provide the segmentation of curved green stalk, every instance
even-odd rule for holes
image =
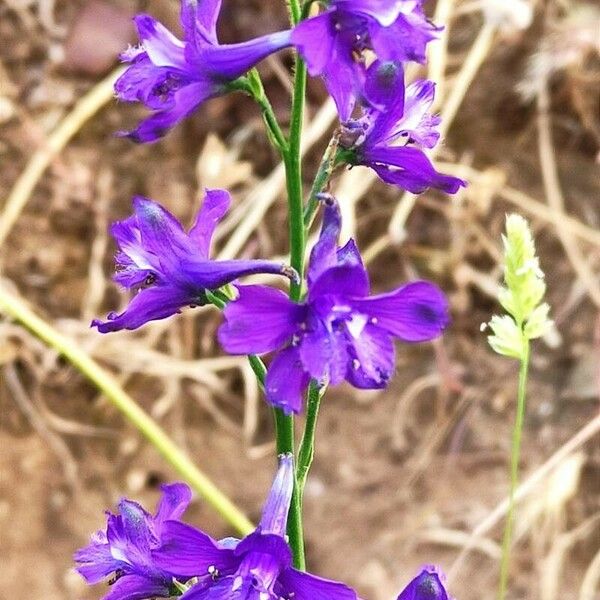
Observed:
[[[511,479],[508,512],[503,537],[500,579],[498,595],[498,600],[504,600],[507,588],[512,532],[514,522],[515,502],[515,495],[518,484],[518,475],[522,434],[524,423],[526,400],[526,391],[528,374],[530,347],[529,340],[523,335],[523,352],[520,365],[516,416],[511,447]]]
[[[330,141],[323,155],[316,175],[308,197],[308,201],[303,215],[305,229],[308,230],[312,223],[318,208],[318,194],[323,192],[335,167],[339,164],[338,159],[338,139],[335,134]]]
[[[29,309],[23,301],[9,293],[0,286],[0,311],[22,324],[36,336],[67,359],[72,365],[104,394],[107,398],[151,444],[156,448],[181,477],[185,480],[240,534],[245,535],[253,530],[254,526],[243,513],[176,445],[166,433],[118,384],[113,377],[71,340],[63,335]]]
[[[307,413],[305,427],[298,453],[297,466],[297,477],[300,500],[302,500],[304,489],[308,475],[314,456],[314,449],[316,426],[320,406],[320,402],[324,391],[313,379],[309,387],[307,403]]]
[[[271,104],[266,94],[260,77],[256,69],[252,69],[246,76],[239,78],[229,85],[229,89],[241,91],[249,95],[256,101],[260,108],[270,141],[279,151],[284,160],[288,151],[288,142],[282,131]]]

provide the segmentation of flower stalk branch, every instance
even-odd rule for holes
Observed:
[[[321,399],[325,393],[325,389],[321,387],[313,380],[309,386],[306,421],[303,436],[299,447],[297,465],[297,480],[300,498],[302,499],[308,475],[314,456],[315,434]]]
[[[307,231],[311,226],[319,205],[318,195],[324,191],[327,185],[335,167],[342,163],[338,158],[338,144],[339,140],[337,135],[334,135],[330,141],[324,153],[308,197],[308,201],[304,213],[304,225]]]

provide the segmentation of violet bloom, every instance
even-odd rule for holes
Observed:
[[[78,571],[89,584],[95,584],[112,575],[110,591],[102,600],[143,600],[156,597],[169,597],[175,593],[172,574],[154,564],[151,552],[160,546],[165,524],[168,520],[180,518],[190,502],[191,494],[189,487],[184,484],[162,485],[162,496],[155,516],[150,515],[137,503],[124,499],[119,503],[119,514],[107,513],[107,528],[94,534],[89,545],[78,550],[74,556]]]
[[[121,59],[130,65],[114,86],[118,99],[129,102],[141,102],[154,112],[135,129],[125,135],[137,142],[152,142],[163,136],[170,128],[189,115],[205,100],[228,92],[230,84],[267,56],[290,45],[290,31],[269,34],[240,44],[220,45],[217,40],[216,25],[222,0],[181,0],[181,20],[185,41],[181,41],[160,23],[150,16],[142,14],[134,17],[141,45],[127,50],[121,55]]]
[[[262,260],[234,260],[218,261],[209,259],[211,239],[216,226],[228,209],[231,195],[225,190],[208,190],[193,226],[187,234],[175,217],[154,201],[141,197],[134,197],[134,214],[125,220],[112,224],[111,232],[119,247],[116,257],[117,268],[114,280],[126,288],[139,290],[122,314],[110,313],[106,322],[95,320],[91,323],[103,333],[126,329],[135,329],[149,321],[163,319],[178,313],[185,306],[201,305],[206,303],[205,291],[217,289],[242,276],[259,273],[283,274],[289,277],[295,277],[293,270],[279,263]]]
[[[185,578],[197,577],[199,581],[182,596],[182,600],[281,600],[285,599],[304,600],[357,600],[357,595],[353,590],[343,584],[317,577],[291,568],[291,552],[285,538],[287,517],[291,500],[294,478],[294,468],[292,455],[280,455],[278,471],[264,508],[261,520],[257,529],[241,541],[230,539],[218,542],[199,530],[177,521],[166,522],[162,534],[162,546],[152,553],[155,564],[169,572],[173,572]]]
[[[353,239],[340,249],[337,244],[341,223],[340,213],[336,201],[330,200],[326,205],[320,237],[312,251],[308,271],[308,294],[303,304],[295,304],[278,290],[263,286],[239,286],[239,299],[228,304],[224,310],[226,322],[219,330],[219,339],[226,351],[235,354],[258,354],[279,350],[269,367],[265,382],[267,401],[288,413],[301,411],[303,396],[310,379],[335,385],[345,380],[358,388],[377,389],[387,386],[395,367],[394,337],[409,342],[421,342],[438,337],[448,323],[447,300],[437,286],[424,281],[413,282],[386,294],[369,296],[369,278]]]
[[[369,106],[361,119],[351,120],[343,125],[340,145],[347,150],[340,153],[341,158],[350,164],[371,167],[384,182],[399,186],[413,193],[420,193],[431,187],[449,193],[455,193],[467,183],[458,178],[440,173],[435,168],[423,150],[433,148],[439,140],[438,126],[441,118],[429,113],[434,99],[435,86],[431,81],[421,80],[412,83],[405,90],[403,68],[397,63],[376,61],[368,70],[365,88],[365,95]]]
[[[309,73],[313,76],[323,76],[329,92],[335,101],[342,121],[349,120],[357,98],[361,94],[365,79],[364,50],[372,50],[380,60],[425,62],[425,45],[435,37],[439,30],[427,21],[421,8],[422,0],[328,0],[326,12],[299,23],[292,32],[292,41],[306,62]]]
[[[418,576],[413,579],[399,595],[397,600],[452,600],[445,588],[443,581],[444,577],[436,567],[432,566],[426,566]]]

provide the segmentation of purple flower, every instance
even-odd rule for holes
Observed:
[[[455,193],[467,183],[458,178],[438,173],[423,150],[433,148],[439,140],[438,126],[441,118],[429,113],[434,99],[435,86],[431,81],[419,80],[405,88],[402,66],[397,63],[376,61],[368,70],[365,86],[365,95],[368,106],[362,118],[344,123],[340,144],[349,151],[342,153],[343,159],[352,165],[363,165],[371,167],[384,182],[399,186],[413,193],[420,193],[431,187],[450,193]]]
[[[422,0],[330,0],[326,11],[297,25],[292,33],[292,41],[306,62],[309,73],[313,76],[323,76],[328,89],[336,103],[342,121],[349,120],[357,98],[363,89],[365,79],[364,50],[372,50],[380,60],[405,61],[410,60],[424,62],[426,44],[435,37],[439,30],[427,21],[421,8]]]
[[[288,454],[279,457],[279,468],[257,529],[241,541],[230,539],[218,542],[199,530],[177,521],[166,522],[162,534],[162,546],[153,552],[153,559],[156,565],[183,578],[197,577],[199,581],[182,596],[182,600],[276,600],[291,598],[295,600],[357,600],[356,592],[343,584],[317,577],[291,568],[291,552],[285,539],[286,526],[294,479],[294,468],[292,456]]]
[[[210,244],[215,227],[226,212],[230,203],[230,194],[224,190],[207,190],[203,203],[192,228],[186,233],[174,216],[154,201],[141,197],[134,197],[134,214],[126,220],[112,224],[111,232],[119,247],[116,257],[117,269],[114,279],[126,288],[139,290],[122,314],[110,313],[106,322],[95,320],[91,323],[103,333],[125,329],[135,329],[149,321],[163,319],[178,313],[185,306],[201,305],[206,303],[205,291],[217,289],[242,276],[259,273],[283,274],[292,277],[296,274],[288,267],[279,263],[262,260],[235,260],[217,261],[209,259]]]
[[[418,576],[414,578],[398,596],[397,600],[452,600],[444,586],[444,576],[435,566],[426,566]]]
[[[387,386],[395,367],[394,337],[409,342],[420,342],[438,337],[448,323],[447,302],[442,292],[433,284],[423,281],[413,282],[386,294],[370,296],[368,275],[353,239],[340,249],[337,245],[341,222],[338,204],[331,200],[326,206],[320,238],[312,251],[308,272],[308,295],[302,304],[294,304],[281,291],[262,286],[240,286],[238,299],[228,304],[224,311],[226,321],[219,330],[219,339],[226,351],[235,354],[259,354],[281,349],[270,364],[265,381],[267,401],[287,412],[299,412],[302,407],[302,397],[311,378],[334,386],[344,380],[359,388],[377,389]]]
[[[137,503],[124,499],[119,503],[119,514],[107,513],[107,527],[93,535],[91,543],[74,554],[74,561],[78,563],[77,570],[89,584],[94,584],[112,575],[110,591],[102,600],[143,600],[153,597],[170,597],[173,593],[173,575],[166,570],[156,566],[152,558],[152,551],[160,546],[166,522],[180,518],[190,502],[191,492],[186,484],[162,485],[163,494],[155,516],[150,515]]]
[[[136,142],[152,142],[165,135],[170,128],[189,115],[204,101],[227,92],[231,83],[268,55],[290,45],[290,31],[277,32],[242,43],[229,45],[219,45],[216,35],[216,24],[222,0],[182,0],[181,15],[184,37],[183,43],[160,23],[148,15],[137,15],[135,19],[141,46],[126,50],[120,58],[130,65],[114,86],[119,100],[130,102],[141,102],[154,112],[134,130],[125,134]]]

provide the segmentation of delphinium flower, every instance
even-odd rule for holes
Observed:
[[[155,516],[150,515],[137,503],[124,499],[119,503],[119,514],[107,513],[107,523],[106,530],[101,530],[94,534],[89,545],[78,550],[74,556],[78,571],[89,584],[95,584],[111,576],[109,582],[112,587],[102,600],[143,600],[156,597],[170,597],[175,591],[172,574],[156,565],[152,558],[152,551],[160,546],[165,524],[171,520],[180,518],[190,502],[191,492],[187,485],[183,484],[162,485],[162,497]]]
[[[441,118],[429,112],[434,99],[435,87],[431,81],[423,80],[416,81],[405,88],[402,67],[399,63],[376,61],[368,69],[364,91],[368,104],[362,117],[343,124],[339,143],[345,151],[340,153],[342,159],[352,165],[363,165],[372,168],[383,181],[400,187],[414,193],[420,193],[431,187],[455,194],[460,187],[467,184],[457,177],[438,173],[423,150],[433,148],[439,140],[438,126]]]
[[[444,583],[444,577],[436,567],[432,566],[427,566],[414,578],[398,596],[397,600],[452,600],[445,588]]]
[[[185,306],[201,305],[207,303],[205,290],[215,290],[242,276],[259,273],[283,274],[289,277],[295,277],[293,270],[280,263],[263,260],[209,260],[209,254],[212,235],[217,224],[227,211],[230,203],[230,194],[224,190],[206,190],[205,198],[192,228],[187,233],[174,216],[154,201],[141,197],[134,198],[134,214],[125,220],[113,224],[111,232],[119,247],[116,257],[117,270],[113,279],[126,288],[139,290],[122,314],[110,313],[106,322],[95,320],[91,324],[103,333],[125,329],[136,329],[148,321],[162,319],[178,313]]]
[[[173,126],[191,113],[205,100],[225,93],[231,88],[230,84],[267,56],[290,45],[290,31],[272,33],[243,43],[224,45],[217,43],[216,26],[222,0],[181,0],[181,21],[184,33],[184,41],[180,40],[161,24],[149,15],[137,15],[135,20],[141,44],[125,51],[120,58],[130,65],[114,86],[118,99],[129,102],[141,102],[154,112],[151,116],[142,121],[137,128],[125,135],[138,142],[152,142],[163,136]]]
[[[336,103],[342,122],[350,117],[356,101],[363,87],[365,75],[365,50],[371,50],[380,60],[424,62],[426,44],[436,37],[439,30],[426,19],[422,9],[422,0],[329,0],[324,2],[326,9],[323,13],[298,24],[292,32],[292,41],[306,62],[309,73],[313,76],[323,76],[328,89]]]
[[[260,523],[255,531],[240,541],[230,538],[221,542],[217,542],[201,531],[175,520],[165,523],[162,534],[162,546],[152,553],[154,562],[158,567],[183,577],[197,578],[196,583],[182,596],[182,600],[357,600],[357,594],[346,585],[314,576],[291,567],[291,552],[285,537],[287,519],[294,482],[294,467],[292,455],[286,454],[279,457],[279,468],[265,505]]]
[[[302,304],[296,304],[276,289],[258,285],[238,286],[239,298],[228,304],[224,311],[226,321],[219,330],[219,339],[226,351],[235,354],[260,354],[278,350],[267,371],[265,385],[267,401],[287,412],[299,412],[302,407],[302,397],[311,378],[334,385],[346,380],[357,388],[377,389],[387,386],[395,367],[394,337],[411,343],[434,339],[441,334],[448,322],[448,308],[445,296],[434,284],[424,281],[412,282],[386,294],[369,296],[369,278],[355,243],[351,240],[341,248],[337,246],[341,223],[338,204],[330,197],[326,202],[320,239],[313,248],[308,269],[308,293]]]

